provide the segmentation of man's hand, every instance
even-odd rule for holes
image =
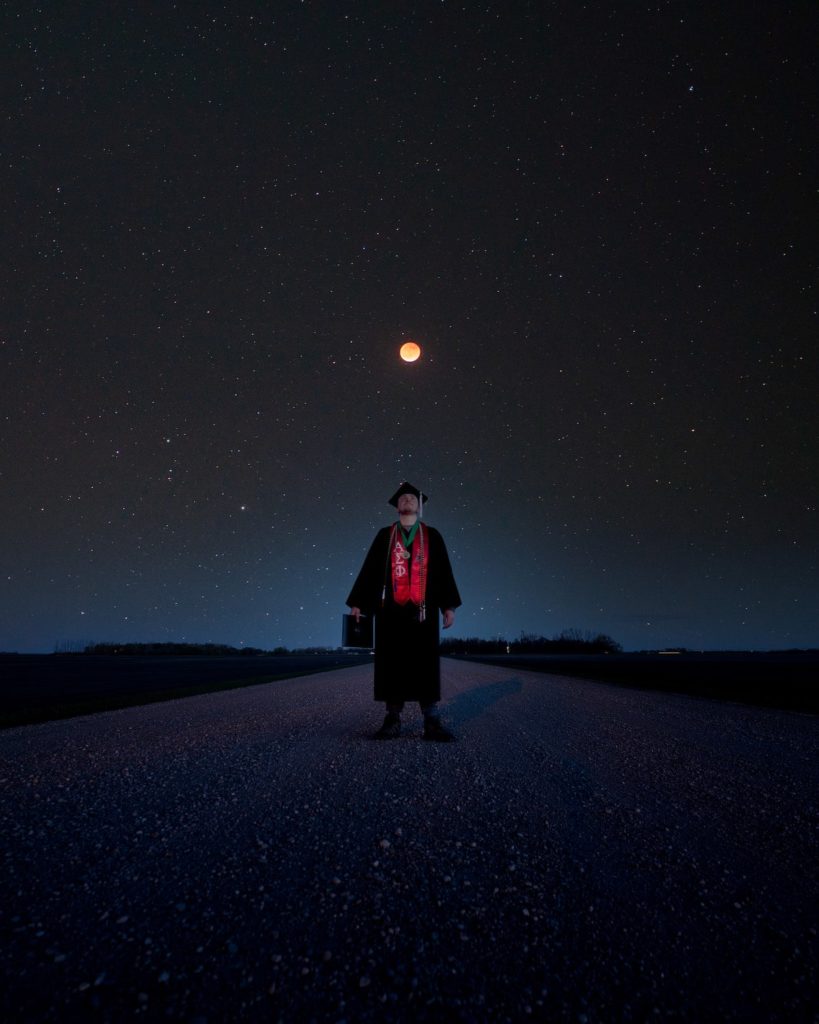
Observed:
[[[453,624],[455,620],[455,611],[452,609],[446,609],[443,613],[443,628],[446,629],[450,628]]]
[[[350,613],[355,619],[358,624],[359,620],[360,622],[361,612],[360,608],[356,607],[352,607]]]

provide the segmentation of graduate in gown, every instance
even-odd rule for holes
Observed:
[[[440,697],[439,614],[445,629],[451,626],[461,602],[444,541],[439,532],[420,520],[427,496],[405,481],[388,501],[398,510],[400,520],[378,531],[346,602],[357,619],[363,614],[375,616],[374,700],[386,702],[387,715],[376,738],[388,739],[400,735],[400,715],[406,701],[418,701],[424,715],[424,738],[443,742],[455,738],[441,722],[436,711]]]

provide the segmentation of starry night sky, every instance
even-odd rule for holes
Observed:
[[[386,500],[404,478],[431,495],[425,517],[446,539],[463,599],[451,636],[552,635],[566,628],[608,633],[630,650],[666,646],[760,649],[819,645],[817,490],[816,99],[817,8],[809,3],[332,2],[204,3],[5,4],[1,162],[0,451],[0,650],[48,651],[64,641],[208,641],[264,647],[338,644],[345,597],[376,529],[392,520]],[[397,348],[411,337],[424,349],[417,364],[401,364]]]

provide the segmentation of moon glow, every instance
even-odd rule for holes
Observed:
[[[416,342],[408,341],[401,346],[400,351],[401,359],[406,362],[413,362],[419,359],[421,352],[421,348]]]

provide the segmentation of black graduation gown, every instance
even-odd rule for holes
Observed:
[[[418,701],[424,704],[440,700],[439,613],[447,609],[455,609],[462,604],[441,533],[423,523],[427,539],[426,619],[419,623],[419,608],[411,602],[401,606],[393,600],[388,552],[391,527],[382,528],[376,536],[346,602],[349,607],[358,607],[366,614],[375,615],[374,700],[387,702]]]

